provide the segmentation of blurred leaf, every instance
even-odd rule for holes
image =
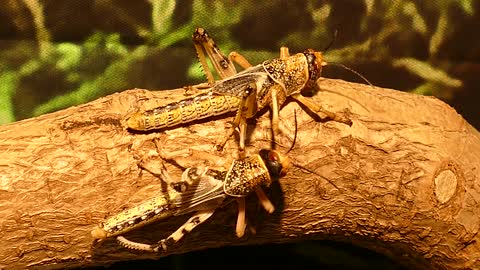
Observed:
[[[374,9],[372,8],[374,8],[375,0],[364,0],[366,9],[366,16],[371,16]]]
[[[431,56],[433,56],[437,54],[438,50],[443,42],[445,40],[448,29],[448,16],[446,11],[442,11],[439,19],[437,23],[437,27],[435,32],[432,36],[430,42],[429,51]]]
[[[104,39],[104,34],[100,32],[95,32],[95,33],[89,36],[86,40],[83,45],[84,48],[87,52],[95,49],[96,48],[100,46]]]
[[[152,27],[155,33],[162,35],[170,31],[172,24],[176,1],[174,0],[150,0],[152,7]]]
[[[121,90],[127,87],[126,81],[122,78],[126,78],[132,62],[146,57],[148,48],[145,46],[138,46],[133,52],[111,64],[105,71],[94,79],[85,81],[76,89],[66,94],[58,96],[45,103],[38,106],[33,110],[33,115],[36,116],[69,107],[75,105],[84,103],[108,94],[107,89],[116,89]]]
[[[19,76],[27,76],[39,70],[42,66],[42,62],[40,60],[33,58],[35,59],[30,60],[21,66],[19,70]]]
[[[412,58],[402,58],[393,61],[393,67],[404,68],[410,72],[428,81],[435,82],[439,84],[451,87],[460,87],[463,85],[462,81],[451,77],[445,72],[442,70],[432,67],[429,63]]]
[[[113,33],[115,34],[110,34],[105,37],[105,46],[108,52],[112,53],[113,55],[117,55],[124,56],[128,54],[128,50],[121,42],[121,38],[119,33]]]
[[[313,9],[311,10],[311,14],[312,18],[316,24],[325,25],[325,23],[329,17],[331,12],[331,5],[329,4],[325,4],[320,7],[321,8]]]
[[[239,22],[241,18],[242,10],[242,5],[230,5],[221,1],[194,0],[192,6],[193,4],[192,17],[192,25],[195,27],[202,26],[206,28],[226,28],[230,26]]]
[[[59,59],[57,60],[56,67],[57,68],[61,70],[71,70],[75,68],[79,65],[82,55],[82,50],[80,46],[72,43],[61,43],[56,46],[56,51],[59,56]]]
[[[443,85],[437,84],[439,83],[429,81],[422,84],[410,92],[417,94],[422,95],[434,96],[441,99],[445,100],[449,100],[453,98],[453,96],[455,93],[456,88],[454,88]]]
[[[335,62],[339,63],[352,62],[358,61],[369,52],[373,49],[371,48],[372,44],[372,39],[367,39],[364,43],[354,44],[350,46],[346,46],[340,49],[336,49],[328,51],[325,55],[327,62]],[[370,61],[379,61],[382,57],[387,54],[386,48],[381,47],[376,50],[374,55],[368,55]]]
[[[471,16],[474,14],[474,8],[473,3],[474,5],[474,0],[457,0],[453,2],[455,2],[461,7],[464,12]]]
[[[13,71],[3,71],[0,75],[0,125],[8,123],[15,121],[12,101],[12,97],[16,90],[18,86],[18,82],[19,74]]]
[[[424,34],[426,34],[427,30],[427,27],[425,22],[422,16],[418,11],[415,4],[412,2],[405,2],[405,3],[403,7],[403,12],[407,15],[412,19],[412,27],[418,32]]]
[[[424,83],[419,86],[411,91],[410,92],[421,95],[431,96],[433,93],[439,86],[438,84],[426,82],[427,83]]]

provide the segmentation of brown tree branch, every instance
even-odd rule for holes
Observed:
[[[322,79],[320,83],[322,91],[313,99],[332,111],[350,110],[353,123],[351,127],[333,122],[316,122],[292,101],[281,110],[283,136],[277,140],[284,152],[290,146],[294,131],[293,112],[296,108],[299,125],[297,143],[289,155],[295,163],[314,171],[319,175],[295,167],[269,192],[277,210],[269,216],[258,205],[253,197],[248,202],[249,223],[256,227],[256,234],[238,240],[234,235],[235,207],[231,205],[218,210],[212,219],[188,235],[170,250],[168,254],[222,246],[288,242],[312,239],[329,239],[352,242],[387,255],[413,269],[480,269],[480,245],[478,240],[480,185],[479,179],[480,157],[480,135],[450,107],[437,99],[335,80]],[[0,127],[0,268],[21,269],[26,267],[55,268],[106,264],[120,260],[156,258],[167,254],[134,254],[118,246],[114,240],[108,240],[93,248],[90,231],[105,218],[162,192],[160,180],[137,167],[138,158],[148,156],[154,148],[151,138],[159,137],[166,151],[188,148],[218,156],[217,160],[229,160],[235,153],[237,145],[233,138],[222,153],[215,153],[213,145],[223,136],[226,123],[232,117],[225,117],[188,126],[150,134],[134,134],[124,129],[122,122],[128,114],[141,107],[147,107],[181,98],[184,90],[156,92],[135,89],[116,94],[58,112]],[[169,219],[128,234],[131,239],[152,243],[174,231],[187,217]],[[268,113],[263,113],[256,125],[252,125],[247,150],[251,153],[270,145],[270,124]],[[184,162],[198,164],[199,160],[185,158]]]

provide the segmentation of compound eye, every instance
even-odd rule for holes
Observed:
[[[283,176],[286,175],[287,170],[289,165],[288,160],[286,157],[275,151],[263,150],[261,150],[260,153],[271,176],[275,178],[278,178]]]
[[[321,72],[321,66],[319,66],[319,63],[321,63],[321,54],[318,53],[311,49],[309,49],[303,52],[304,56],[305,55],[308,66],[309,78],[310,83],[314,83],[319,77]]]

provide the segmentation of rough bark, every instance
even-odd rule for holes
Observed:
[[[249,221],[256,229],[256,235],[249,234],[242,240],[234,236],[235,209],[233,204],[218,210],[211,220],[200,226],[165,254],[130,253],[110,239],[93,248],[90,230],[104,218],[162,192],[160,180],[136,167],[138,159],[152,154],[151,138],[159,137],[166,151],[188,148],[206,152],[220,160],[227,160],[235,154],[237,143],[232,139],[222,153],[215,152],[213,146],[223,135],[229,117],[224,117],[162,132],[143,134],[129,132],[122,126],[125,116],[141,107],[148,107],[182,98],[183,90],[156,92],[136,89],[122,92],[79,106],[0,127],[0,268],[19,269],[27,267],[56,268],[108,264],[115,261],[158,257],[173,253],[230,245],[290,242],[312,239],[331,239],[351,242],[385,254],[412,269],[480,269],[479,215],[480,185],[480,137],[478,132],[450,107],[437,99],[340,81],[323,79],[320,84],[323,91],[313,98],[328,109],[339,112],[347,108],[354,123],[351,127],[334,122],[315,121],[294,102],[289,103],[280,111],[284,135],[277,140],[284,152],[290,146],[294,131],[293,112],[296,108],[299,125],[297,143],[288,156],[296,163],[315,171],[319,175],[294,167],[269,193],[277,208],[273,215],[266,214],[251,197],[248,205]],[[169,234],[185,221],[186,217],[169,219],[128,234],[130,238],[145,242],[153,242]],[[250,125],[248,153],[270,145],[269,114],[264,112],[255,125]],[[194,165],[201,161],[186,158],[183,162]],[[159,161],[152,156],[151,162]]]

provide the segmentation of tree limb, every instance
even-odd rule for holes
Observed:
[[[478,132],[450,107],[437,99],[335,80],[322,79],[319,83],[322,91],[312,99],[333,111],[348,109],[353,123],[351,127],[334,122],[316,122],[294,102],[287,104],[280,113],[284,135],[277,139],[279,149],[288,150],[294,134],[293,110],[298,112],[298,137],[294,149],[288,154],[294,163],[309,170],[294,167],[269,193],[277,209],[272,215],[265,214],[252,196],[247,207],[250,224],[256,228],[256,234],[238,240],[234,235],[235,209],[233,204],[218,210],[209,222],[202,225],[164,254],[130,253],[110,239],[93,248],[90,231],[105,218],[160,193],[162,189],[159,179],[137,167],[138,160],[152,155],[154,137],[160,138],[166,151],[189,148],[215,156],[220,160],[229,160],[236,154],[237,144],[232,138],[222,153],[214,152],[214,144],[221,139],[230,116],[156,133],[138,134],[127,131],[122,124],[126,116],[136,110],[181,99],[184,90],[153,92],[138,89],[125,91],[79,106],[0,127],[0,237],[3,243],[0,247],[0,268],[19,269],[34,267],[44,269],[107,264],[121,260],[155,258],[169,254],[222,246],[290,242],[314,239],[329,239],[352,242],[384,254],[413,269],[480,269],[480,244],[478,240],[480,185],[479,179],[480,157],[480,137]],[[169,219],[128,234],[131,239],[153,243],[174,231],[187,217]],[[264,112],[255,125],[250,125],[248,153],[270,146],[270,119]],[[198,164],[198,160],[185,158],[184,163]]]

